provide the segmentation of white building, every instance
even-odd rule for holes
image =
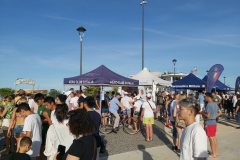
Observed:
[[[181,79],[187,76],[188,74],[189,76],[189,73],[185,74],[181,73],[182,72],[178,73],[173,74],[175,73],[167,71],[165,71],[167,72],[163,72],[165,73],[161,75],[161,78],[167,81],[171,81],[169,82],[173,83],[173,79],[174,77],[174,81],[180,80]]]

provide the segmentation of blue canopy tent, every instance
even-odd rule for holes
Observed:
[[[223,91],[230,91],[234,90],[234,89],[228,86],[221,82],[222,81],[217,80],[215,84],[215,86],[217,86],[216,90]],[[208,76],[206,75],[202,80],[207,83]]]
[[[122,86],[135,87],[139,86],[139,80],[130,79],[115,73],[103,65],[101,65],[101,66],[92,71],[89,72],[79,76],[67,78],[64,78],[64,86],[67,85],[88,86],[116,86],[120,87]]]
[[[194,75],[195,74],[190,73],[189,75],[185,77],[180,80],[177,81],[173,83],[172,84],[173,91],[176,87],[176,89],[183,89],[198,90],[205,90],[206,83],[199,78]]]

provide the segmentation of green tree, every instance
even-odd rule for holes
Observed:
[[[85,89],[83,89],[84,94],[88,96],[94,96],[94,98],[97,94],[99,90],[100,92],[100,87],[98,86],[85,86]]]
[[[14,90],[10,88],[0,88],[0,95],[4,97],[5,96],[13,95],[15,90]]]
[[[116,93],[118,92],[118,87],[113,87],[112,90],[113,91]]]
[[[61,94],[61,92],[57,90],[49,90],[51,91],[47,94],[50,96],[54,98],[54,100],[57,96],[57,95]]]

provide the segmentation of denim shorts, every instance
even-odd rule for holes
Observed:
[[[131,112],[130,108],[129,110],[123,110],[123,114],[124,113],[130,114]]]
[[[109,111],[109,109],[107,108],[102,108],[101,111],[101,113],[108,113]]]
[[[13,129],[13,134],[15,137],[17,133],[18,134],[22,133],[23,129],[23,125],[15,125],[15,127]]]
[[[177,130],[175,126],[175,121],[171,121],[173,128],[172,132],[173,136],[173,137],[178,138]]]

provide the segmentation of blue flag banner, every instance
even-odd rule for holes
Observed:
[[[211,92],[212,89],[216,82],[220,76],[224,69],[222,65],[218,64],[217,64],[213,66],[212,66],[209,71],[208,75],[207,86],[207,90],[205,91],[210,92]]]
[[[237,94],[239,88],[240,82],[240,75],[236,80],[235,90],[235,94]]]

